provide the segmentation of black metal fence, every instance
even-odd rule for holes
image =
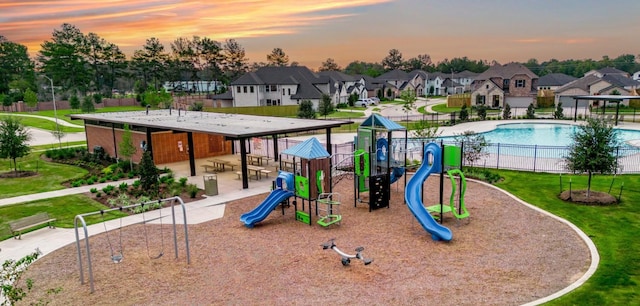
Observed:
[[[569,148],[562,146],[520,145],[511,144],[491,143],[483,149],[477,160],[470,164],[465,165],[485,168],[557,173],[565,173],[569,172],[566,167],[565,158],[569,153]],[[403,148],[393,153],[395,160],[401,160],[406,158],[408,164],[417,164],[422,162],[424,145],[430,141],[421,139],[408,139],[405,153],[405,139],[394,139],[394,147]],[[622,146],[615,149],[618,162],[617,173],[622,174],[640,173],[640,148],[628,146]],[[354,146],[353,142],[337,144],[332,144],[332,164],[344,166],[352,165]],[[275,159],[273,147],[273,139],[267,138],[257,138],[250,141],[248,148],[251,153],[266,156],[270,159]],[[296,145],[303,141],[289,138],[278,139],[278,148],[280,152]],[[443,141],[444,144],[461,145],[454,142]],[[463,152],[463,165],[465,160],[465,152]],[[236,143],[236,149],[240,145]]]

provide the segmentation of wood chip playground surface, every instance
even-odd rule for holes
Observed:
[[[468,182],[465,200],[471,218],[458,222],[449,215],[443,223],[454,232],[451,242],[433,241],[404,204],[403,179],[392,186],[390,207],[369,212],[366,204],[354,205],[354,188],[352,179],[343,179],[333,190],[341,195],[342,224],[324,228],[312,222],[312,226],[296,221],[293,204],[282,214],[279,207],[253,228],[246,228],[239,218],[262,202],[268,194],[251,197],[228,203],[223,218],[189,227],[191,264],[187,266],[182,228],[178,228],[179,259],[174,259],[171,225],[146,225],[149,249],[145,242],[145,228],[139,224],[126,227],[121,230],[124,259],[119,265],[111,262],[109,243],[104,233],[91,238],[95,293],[90,293],[89,284],[80,285],[75,243],[68,245],[40,259],[30,267],[23,279],[34,279],[34,288],[27,296],[27,303],[43,300],[55,305],[156,305],[177,304],[188,305],[308,305],[320,303],[350,305],[511,305],[527,303],[552,294],[568,286],[586,272],[591,261],[588,247],[569,226],[519,203],[507,195],[479,183]],[[369,266],[353,259],[348,267],[341,264],[341,257],[331,249],[323,250],[321,245],[333,237],[339,250],[353,254],[356,247],[364,247],[363,255],[374,260]],[[425,183],[425,204],[438,203],[438,178],[430,177]],[[112,244],[120,235],[112,230],[109,237]],[[61,287],[60,293],[47,295],[46,290]],[[444,199],[448,199],[450,187],[445,184]],[[164,251],[164,256],[152,260],[160,251]]]

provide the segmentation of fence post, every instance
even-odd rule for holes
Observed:
[[[497,159],[496,165],[496,169],[501,169],[499,168],[500,152],[500,143],[498,143],[497,146],[497,155],[496,159]]]
[[[533,172],[536,172],[536,168],[537,156],[537,145],[538,144],[534,145],[534,161]]]

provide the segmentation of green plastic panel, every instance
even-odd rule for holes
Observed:
[[[445,145],[443,159],[444,157],[444,166],[450,168],[460,168],[461,164],[461,147],[450,145]]]
[[[306,199],[309,199],[310,192],[309,185],[309,180],[307,177],[301,176],[295,176],[295,190],[296,196]]]

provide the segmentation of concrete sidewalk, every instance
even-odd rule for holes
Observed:
[[[43,256],[71,243],[75,243],[75,230],[71,228],[58,228],[52,229],[44,228],[21,235],[23,239],[8,239],[0,242],[0,263],[10,259],[17,260],[31,253],[36,249],[40,250]],[[269,192],[269,188],[263,186],[254,188],[229,191],[186,204],[187,224],[197,224],[224,217],[225,203],[259,194]],[[9,205],[29,201],[88,192],[90,188],[101,188],[109,184],[105,183],[43,193],[5,199],[1,200],[2,205]],[[162,217],[162,224],[172,224],[172,218],[171,207],[153,211],[146,212],[144,217],[147,223],[161,223],[160,216]],[[117,229],[120,225],[120,219],[107,221],[104,225],[100,223],[88,226],[88,232],[90,237],[94,235],[103,233],[105,225],[110,229]],[[122,227],[143,222],[143,217],[140,213],[122,218]],[[176,218],[176,224],[183,224],[184,216],[179,204],[175,206]],[[85,235],[80,227],[79,232],[81,238]]]

